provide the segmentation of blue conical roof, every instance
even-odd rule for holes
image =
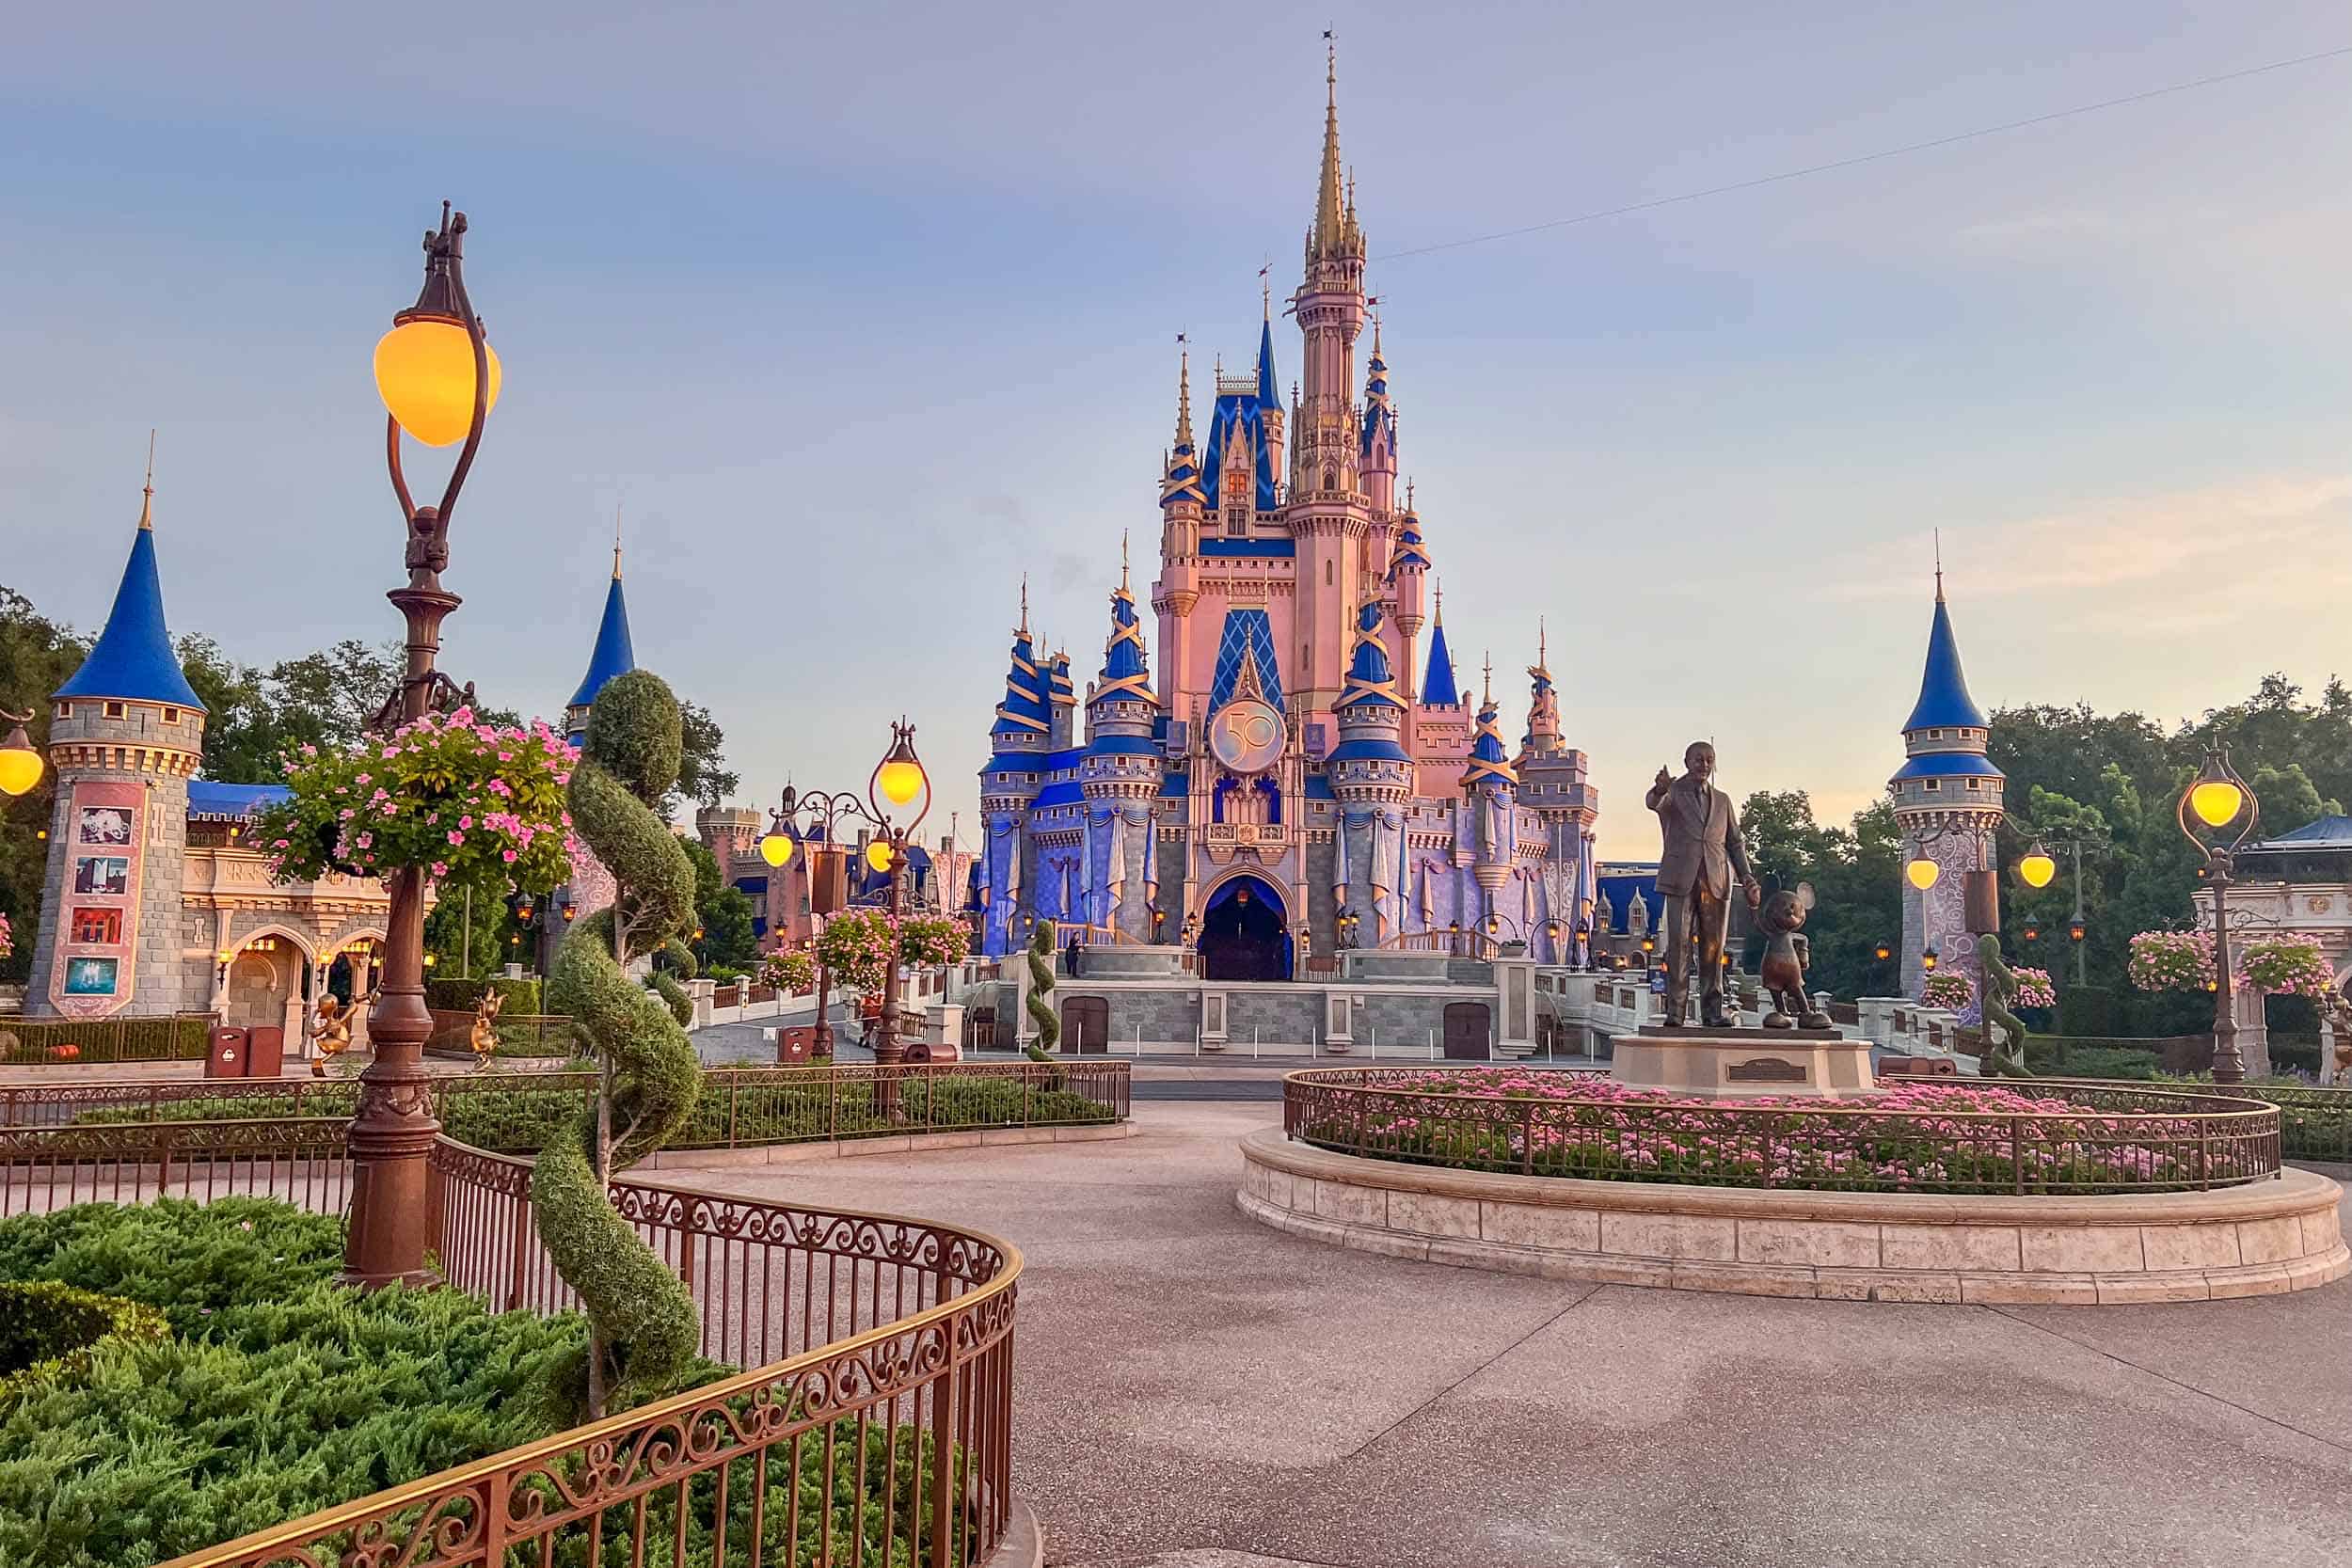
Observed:
[[[173,652],[166,622],[151,526],[143,516],[105,626],[83,665],[54,695],[58,698],[91,697],[160,703],[204,711]]]
[[[1985,716],[1970,695],[1946,603],[1939,589],[1936,598],[1920,695],[1903,728],[1906,732],[1929,728],[1963,727],[1980,728],[1986,725]]]
[[[1360,607],[1352,660],[1347,672],[1345,689],[1337,706],[1343,709],[1369,705],[1401,707],[1391,662],[1378,632],[1383,616],[1377,600],[1368,600]]]
[[[1044,736],[1049,733],[1051,717],[1028,631],[1025,626],[1015,632],[1004,700],[999,704],[992,734],[997,736]]]
[[[1270,315],[1262,325],[1262,337],[1257,364],[1257,398],[1262,409],[1277,410],[1280,407],[1275,376]]]
[[[1453,705],[1458,705],[1460,701],[1441,618],[1434,625],[1424,677],[1422,685],[1421,699],[1424,704]]]
[[[1151,702],[1144,643],[1134,599],[1124,585],[1111,594],[1111,632],[1106,642],[1104,662],[1099,681],[1089,702],[1102,703],[1116,697]]]
[[[605,685],[617,676],[636,670],[622,580],[617,571],[612,579],[587,672],[568,705],[572,707],[584,707],[592,705]]]
[[[1509,763],[1499,728],[1499,710],[1489,696],[1483,703],[1477,716],[1477,727],[1463,777],[1466,786],[1482,779],[1491,779],[1506,784],[1515,784],[1518,777]]]

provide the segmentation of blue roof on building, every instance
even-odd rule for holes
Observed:
[[[1210,434],[1200,477],[1209,510],[1217,510],[1222,504],[1219,493],[1226,462],[1225,445],[1230,432],[1250,446],[1254,481],[1254,509],[1270,512],[1276,505],[1275,478],[1259,401],[1255,393],[1220,393],[1213,406]]]
[[[1890,777],[1890,783],[1924,778],[1971,776],[2004,778],[2002,771],[1985,756],[1971,752],[1931,752],[1911,757]]]
[[[983,766],[982,772],[1028,773],[1045,771],[1044,758],[1041,752],[1001,752],[992,755]]]
[[[1104,735],[1089,743],[1086,753],[1092,755],[1131,755],[1156,754],[1161,749],[1158,743],[1145,736]]]
[[[1104,663],[1089,705],[1116,699],[1152,702],[1144,643],[1135,601],[1124,584],[1111,594],[1111,631],[1106,642]]]
[[[1262,335],[1257,365],[1257,398],[1262,408],[1279,408],[1279,400],[1276,381],[1270,315],[1262,322]]]
[[[1305,799],[1320,800],[1335,800],[1336,797],[1328,777],[1319,772],[1310,772],[1306,777],[1304,792]]]
[[[160,703],[205,712],[173,652],[166,622],[151,529],[144,524],[138,529],[106,623],[91,651],[75,673],[53,694],[56,697],[93,697]]]
[[[1425,673],[1421,690],[1421,702],[1431,705],[1458,705],[1461,700],[1457,691],[1450,652],[1441,620],[1433,626]]]
[[[1328,752],[1324,759],[1327,763],[1358,760],[1375,760],[1410,762],[1410,756],[1398,742],[1384,736],[1356,736],[1344,739]]]
[[[2341,848],[2352,847],[2352,816],[2331,815],[2321,816],[2310,824],[2247,847],[2255,849],[2286,847],[2305,849],[2319,848]]]
[[[576,707],[591,705],[605,685],[616,676],[636,669],[622,580],[617,572],[611,581],[588,670],[568,705]]]
[[[1267,611],[1262,608],[1237,608],[1228,610],[1222,624],[1209,705],[1212,715],[1220,710],[1232,698],[1247,655],[1254,665],[1263,699],[1279,711],[1283,709],[1281,676]]]
[[[1038,808],[1080,802],[1084,799],[1081,784],[1076,780],[1066,780],[1050,784],[1037,793],[1031,804]]]
[[[1186,798],[1189,792],[1188,778],[1183,771],[1165,773],[1160,793],[1161,798]]]
[[[1295,556],[1295,542],[1291,539],[1236,539],[1216,538],[1200,540],[1198,546],[1199,554],[1204,558],[1240,558],[1290,559]]]
[[[1397,695],[1393,671],[1379,632],[1382,615],[1378,600],[1367,600],[1359,609],[1352,660],[1347,670],[1345,689],[1337,705],[1342,711],[1362,706],[1384,706],[1400,708],[1404,705]]]
[[[247,819],[264,808],[291,798],[291,791],[286,785],[269,784],[228,784],[194,779],[187,785],[187,814],[193,819]]]
[[[1045,678],[1037,668],[1029,634],[1025,626],[1016,632],[1006,684],[1006,695],[997,709],[997,718],[990,732],[996,736],[1045,736],[1051,730],[1051,716],[1046,698]]]
[[[1968,691],[1958,648],[1946,604],[1939,591],[1934,609],[1922,684],[1917,703],[1902,727],[1905,732],[1932,727],[1985,727],[1986,718]]]

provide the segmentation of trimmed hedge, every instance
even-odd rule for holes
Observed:
[[[429,1009],[473,1012],[485,993],[496,992],[504,996],[503,1012],[517,1014],[539,1014],[543,1007],[542,988],[538,979],[492,976],[484,979],[435,978],[426,982],[426,999]]]
[[[207,1053],[211,1017],[205,1013],[91,1020],[0,1017],[0,1065],[49,1065],[151,1061],[202,1060]]]
[[[127,1343],[162,1338],[168,1330],[163,1314],[139,1304],[82,1290],[53,1280],[0,1281],[0,1409],[48,1379],[72,1379],[87,1373],[98,1350],[110,1342]]]

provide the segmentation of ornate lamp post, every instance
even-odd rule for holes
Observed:
[[[447,530],[499,389],[500,369],[463,283],[461,253],[467,217],[444,205],[440,228],[424,235],[425,282],[414,305],[399,313],[373,353],[374,377],[388,412],[386,462],[404,518],[407,583],[387,594],[405,617],[406,661],[403,681],[374,718],[374,728],[386,731],[464,699],[436,664],[442,621],[462,603],[438,578],[448,562]],[[411,866],[391,877],[382,985],[369,1020],[374,1055],[361,1076],[360,1102],[348,1134],[354,1176],[342,1280],[364,1287],[427,1281],[427,1159],[438,1132],[421,1052],[433,1028],[423,985],[423,872]],[[425,446],[464,443],[437,506],[417,506],[403,473],[400,438],[404,430]]]
[[[831,847],[835,823],[844,816],[865,822],[874,831],[865,851],[867,866],[890,877],[887,909],[894,929],[906,910],[908,849],[932,801],[928,774],[913,748],[914,726],[902,720],[893,724],[893,744],[871,774],[864,799],[848,791],[797,793],[787,784],[760,851],[771,864],[781,865],[788,859],[794,836],[814,836],[821,847]],[[877,1063],[895,1063],[904,1055],[895,1029],[899,968],[895,944],[886,964],[881,1029],[874,1047]],[[829,969],[820,960],[818,986],[818,1046],[830,1053]],[[913,806],[919,799],[921,807],[903,826],[896,822],[890,809]],[[799,834],[797,816],[805,810],[812,823],[807,835]]]
[[[24,726],[34,716],[32,712],[19,714],[0,707],[0,719],[10,725],[5,739],[0,739],[0,792],[11,797],[22,796],[38,784],[45,769],[44,759],[29,740]]]
[[[2226,901],[2233,854],[2258,824],[2259,804],[2250,787],[2231,765],[2226,747],[2209,747],[2202,770],[2185,791],[2175,810],[2183,832],[2205,858],[2205,880],[2213,887],[2216,931],[2216,1007],[2212,1071],[2216,1084],[2243,1083],[2244,1064],[2238,1048],[2234,1006],[2235,992]]]

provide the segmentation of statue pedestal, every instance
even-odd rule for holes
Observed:
[[[1628,1085],[1695,1097],[1731,1099],[1756,1096],[1840,1099],[1871,1092],[1875,1087],[1867,1038],[1846,1038],[1834,1030],[1679,1027],[1653,1024],[1614,1039],[1612,1078]]]

